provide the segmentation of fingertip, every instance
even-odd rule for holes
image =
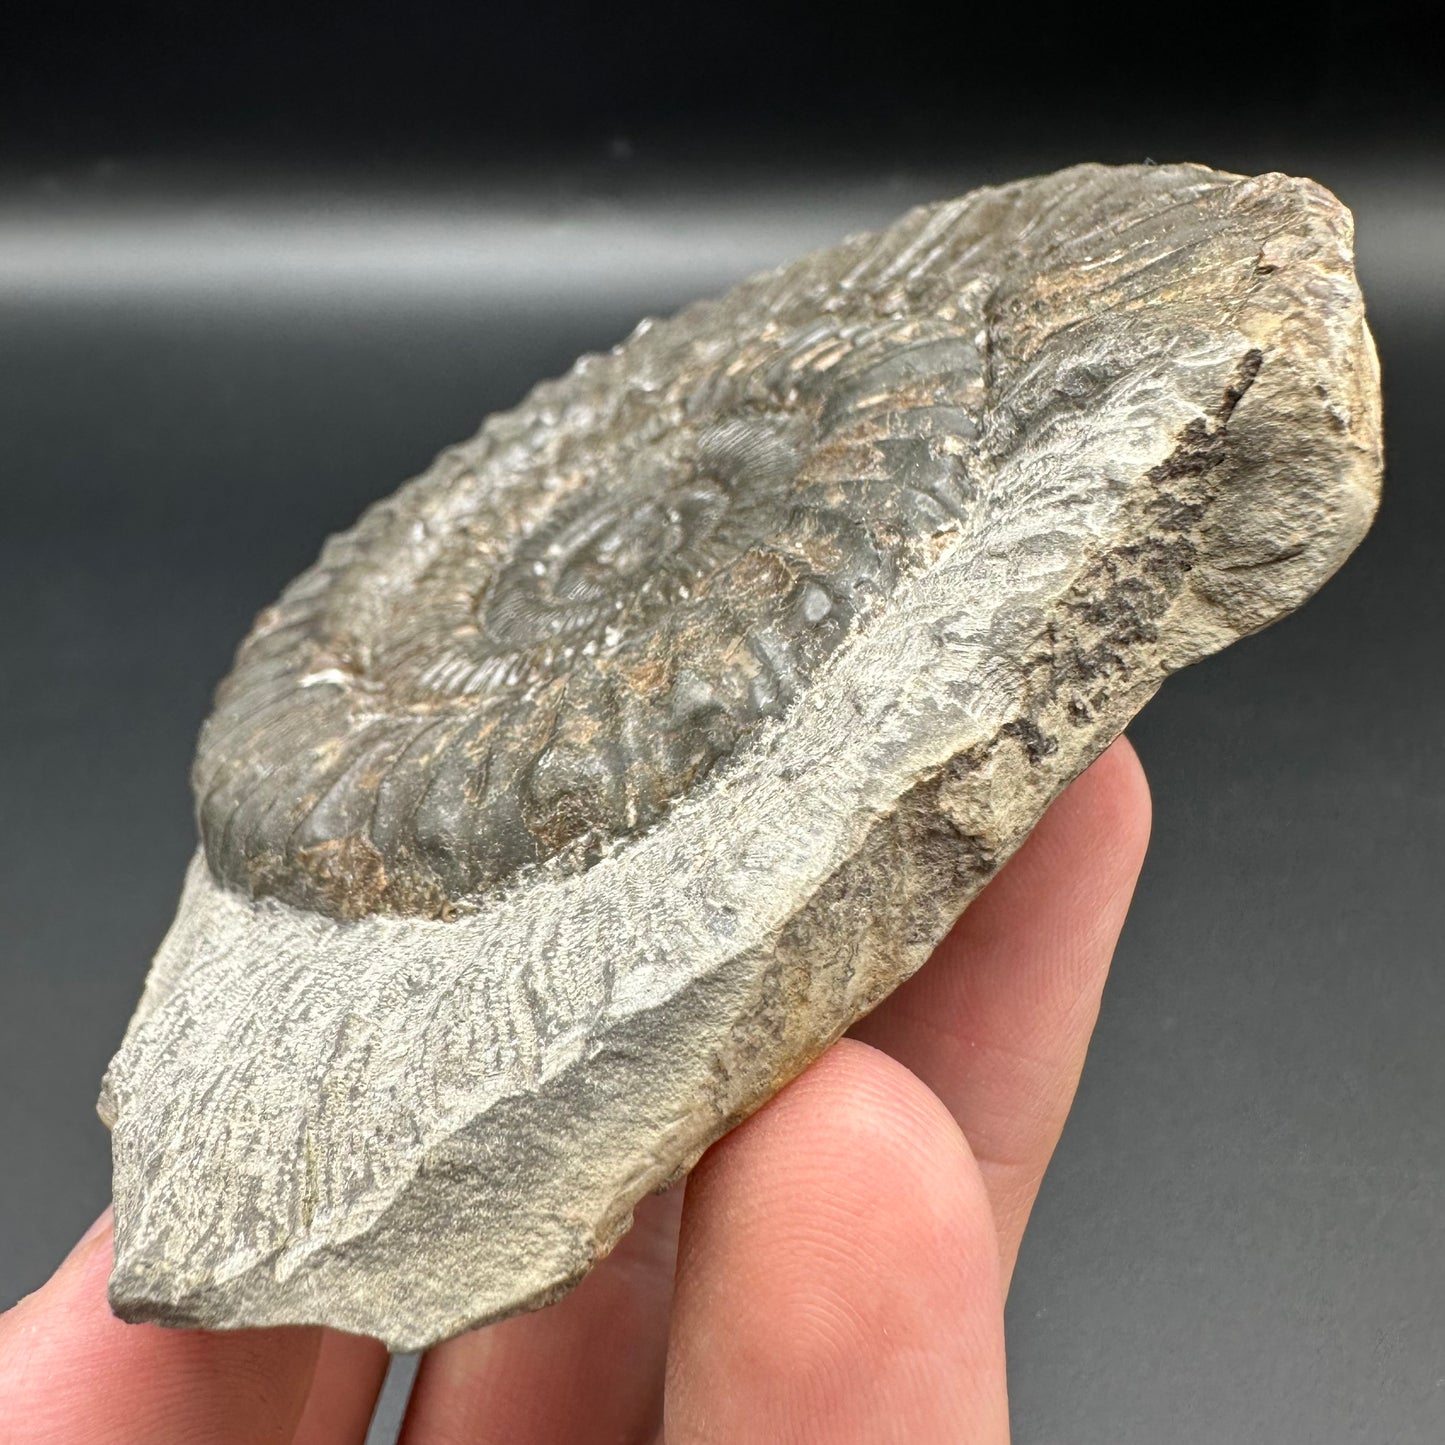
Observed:
[[[979,901],[995,907],[999,896],[1020,887],[1031,887],[1046,876],[1070,877],[1090,888],[1109,893],[1126,884],[1131,889],[1148,846],[1152,823],[1152,799],[1142,763],[1128,738],[1121,735],[1058,796],[1015,856]]]
[[[289,1441],[306,1399],[320,1343],[320,1330],[296,1329],[218,1333],[125,1324],[112,1314],[105,1294],[114,1250],[108,1210],[89,1229],[49,1281],[0,1318],[0,1396],[7,1404],[0,1445],[41,1440],[59,1445],[162,1439],[203,1439],[222,1445],[232,1442]]]
[[[632,1229],[576,1289],[555,1305],[450,1340],[428,1352],[416,1377],[401,1445],[500,1442],[528,1445],[567,1440],[652,1441],[659,1425],[681,1189],[640,1202]]]
[[[1120,737],[1056,799],[1018,851],[968,909],[928,966],[890,997],[854,1031],[903,1061],[952,1110],[991,1189],[1006,1278],[1039,1185],[1072,1101],[1116,944],[1148,846],[1152,805],[1144,770],[1128,739]]]
[[[666,1405],[669,1430],[686,1441],[861,1441],[882,1438],[1000,1438],[1006,1422],[999,1259],[987,1192],[971,1153],[947,1110],[907,1069],[865,1044],[844,1040],[705,1157],[689,1180],[678,1269]]]
[[[1074,804],[1094,814],[1096,831],[1114,841],[1126,865],[1131,863],[1136,873],[1147,849],[1152,827],[1152,795],[1141,759],[1128,736],[1120,735],[1064,796],[1075,793]]]
[[[357,1445],[365,1439],[390,1360],[385,1347],[377,1340],[328,1329],[323,1331],[304,1408],[289,1445]]]

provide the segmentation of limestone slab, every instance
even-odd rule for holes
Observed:
[[[203,729],[194,772],[202,843],[99,1104],[113,1132],[116,1257],[109,1298],[122,1318],[211,1328],[319,1322],[413,1349],[558,1298],[613,1246],[645,1193],[665,1186],[915,970],[1064,786],[1104,749],[1170,673],[1297,608],[1341,563],[1370,525],[1381,475],[1378,372],[1353,269],[1350,214],[1314,182],[1178,166],[1075,168],[929,206],[699,303],[546,383],[361,518],[256,621]]]

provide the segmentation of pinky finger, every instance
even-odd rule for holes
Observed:
[[[1001,1280],[996,1236],[984,1180],[955,1122],[933,1094],[900,1064],[865,1045],[845,1040],[706,1156],[688,1181],[669,1355],[665,1416],[666,1445],[780,1445],[966,1441],[995,1445],[1008,1439]]]

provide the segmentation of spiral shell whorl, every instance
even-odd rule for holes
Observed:
[[[530,866],[583,867],[609,842],[644,828],[796,699],[813,671],[905,575],[931,563],[964,523],[971,489],[966,460],[984,385],[979,287],[950,291],[947,267],[931,270],[924,304],[869,258],[872,237],[833,252],[834,265],[809,293],[793,269],[758,279],[711,329],[707,302],[673,322],[645,326],[609,355],[586,358],[361,519],[257,621],[203,733],[194,775],[210,869],[228,886],[342,917],[382,911],[446,916]],[[943,235],[936,210],[904,221]]]

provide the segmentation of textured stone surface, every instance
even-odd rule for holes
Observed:
[[[945,202],[763,276],[580,362],[368,514],[257,620],[203,734],[195,771],[203,843],[100,1102],[113,1131],[117,1252],[110,1299],[123,1317],[216,1327],[319,1321],[412,1349],[559,1296],[618,1238],[642,1195],[669,1182],[915,968],[1064,785],[1114,738],[1166,675],[1296,607],[1337,567],[1370,524],[1381,474],[1377,370],[1353,273],[1349,213],[1313,182],[1175,167],[1082,168]]]

